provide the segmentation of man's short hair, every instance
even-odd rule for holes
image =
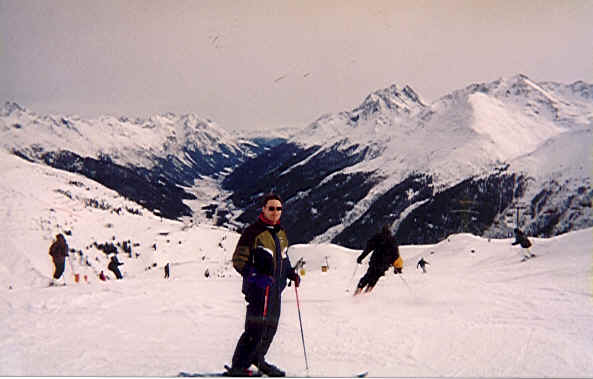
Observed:
[[[262,197],[262,206],[265,206],[269,200],[277,200],[281,202],[282,204],[282,200],[281,198],[278,194],[272,193],[268,193]]]

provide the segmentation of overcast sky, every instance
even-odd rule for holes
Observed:
[[[0,101],[14,101],[38,113],[77,114],[88,118],[104,114],[135,117],[167,112],[196,114],[213,120],[226,129],[262,129],[307,125],[323,114],[353,109],[371,92],[394,84],[411,86],[427,103],[474,82],[486,82],[522,73],[537,81],[555,81],[569,83],[579,80],[593,82],[593,1],[528,0],[472,1],[435,0],[385,1],[266,0],[252,1],[209,0],[117,1],[101,0],[0,0]]]

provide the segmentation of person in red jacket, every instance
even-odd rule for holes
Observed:
[[[52,257],[55,268],[53,276],[49,286],[57,284],[57,280],[61,277],[64,272],[65,266],[65,260],[68,255],[68,246],[64,236],[61,233],[56,235],[56,239],[51,245],[49,249],[49,255]]]

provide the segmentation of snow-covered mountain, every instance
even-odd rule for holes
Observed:
[[[284,220],[294,242],[332,242],[358,249],[383,223],[392,225],[402,243],[437,242],[452,233],[466,231],[489,237],[507,236],[515,225],[518,208],[520,226],[535,236],[549,236],[593,225],[591,178],[592,169],[593,85],[579,81],[569,85],[534,81],[522,74],[488,83],[471,84],[428,105],[411,87],[395,85],[371,93],[353,110],[323,116],[301,130],[290,129],[250,132],[227,132],[215,123],[192,115],[165,114],[136,120],[106,116],[89,121],[76,116],[41,116],[9,102],[0,111],[1,147],[25,159],[82,174],[105,185],[159,215],[175,219],[186,216],[212,218],[215,224],[239,228],[257,216],[257,199],[266,191],[279,191],[287,204]]]
[[[173,218],[192,215],[193,211],[183,201],[196,198],[188,189],[193,186],[195,180],[207,176],[214,177],[231,169],[251,155],[255,155],[262,149],[256,144],[237,137],[216,125],[213,121],[201,119],[193,114],[179,116],[171,114],[156,115],[146,119],[131,119],[105,116],[90,120],[83,119],[77,116],[66,116],[38,115],[14,103],[7,103],[0,111],[0,123],[1,143],[3,148],[31,161],[42,162],[54,167],[80,173],[117,191],[163,216]]]
[[[271,188],[285,195],[287,202],[287,221],[300,241],[329,241],[358,248],[384,223],[392,224],[398,231],[398,238],[405,243],[437,242],[452,232],[469,231],[482,235],[496,237],[506,235],[516,225],[510,223],[517,207],[525,207],[529,214],[527,218],[521,217],[521,225],[534,235],[551,235],[593,224],[591,197],[593,102],[591,98],[592,85],[579,82],[569,85],[554,83],[537,83],[522,74],[488,83],[474,84],[450,94],[427,106],[411,88],[394,86],[369,95],[360,106],[351,111],[322,117],[283,144],[247,162],[226,178],[224,184],[238,208],[252,208],[239,218],[245,222],[253,217],[255,195]]]

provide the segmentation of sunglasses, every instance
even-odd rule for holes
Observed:
[[[271,206],[266,208],[270,211],[282,211],[283,208],[281,206],[277,207]]]

